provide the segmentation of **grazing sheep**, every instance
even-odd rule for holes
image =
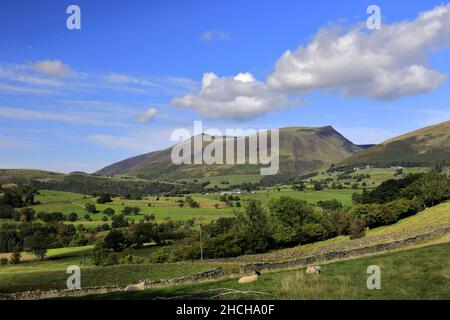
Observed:
[[[140,282],[139,284],[129,285],[126,287],[124,291],[143,291],[145,288],[145,282]]]
[[[255,274],[253,276],[249,276],[243,277],[239,279],[239,283],[243,284],[244,283],[249,283],[257,281],[261,274],[259,271],[255,271]]]
[[[306,272],[307,273],[311,274],[313,273],[318,274],[322,272],[320,271],[322,271],[320,266],[313,266],[311,267],[307,267]]]

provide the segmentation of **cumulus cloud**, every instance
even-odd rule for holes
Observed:
[[[205,73],[203,76],[202,85],[199,91],[190,93],[182,97],[173,98],[170,104],[180,107],[191,108],[195,109],[207,118],[215,118],[237,120],[241,120],[250,119],[271,111],[273,111],[289,105],[289,101],[283,94],[275,92],[267,88],[265,84],[257,80],[249,73],[241,73],[233,77],[219,77],[213,73]]]
[[[39,72],[45,74],[49,76],[58,77],[70,74],[71,70],[69,66],[65,64],[64,64],[59,60],[41,60],[43,61],[38,61],[34,63],[33,64],[34,69]]]
[[[321,29],[306,46],[301,46],[295,51],[286,51],[277,61],[273,72],[264,82],[258,81],[249,73],[241,73],[234,77],[219,77],[213,73],[204,73],[201,90],[172,99],[172,105],[196,109],[201,114],[209,118],[236,119],[244,120],[254,118],[269,112],[291,105],[294,97],[302,96],[315,89],[336,91],[345,97],[359,96],[377,100],[387,100],[416,95],[435,90],[447,79],[447,75],[431,68],[428,63],[429,55],[441,49],[450,47],[450,4],[439,6],[429,11],[420,13],[415,20],[383,25],[382,29],[371,32],[362,24],[346,28],[335,26]],[[214,33],[204,33],[204,40],[214,39]]]
[[[433,91],[447,79],[447,75],[438,72],[429,67],[427,61],[430,54],[440,49],[450,46],[450,4],[445,6],[439,6],[432,10],[421,13],[414,21],[405,21],[388,25],[383,25],[382,29],[372,32],[368,32],[365,26],[358,26],[348,29],[336,27],[326,28],[319,31],[308,45],[299,47],[295,52],[287,51],[276,63],[275,70],[267,81],[269,87],[285,92],[296,93],[303,93],[313,89],[337,89],[345,96],[361,96],[373,99],[393,99]]]
[[[158,112],[155,108],[149,108],[148,110],[140,114],[139,114],[138,118],[139,122],[146,123],[153,121]]]

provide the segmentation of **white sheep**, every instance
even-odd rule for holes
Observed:
[[[306,272],[306,273],[310,273],[311,274],[313,273],[318,274],[322,272],[320,271],[322,271],[320,266],[310,266],[312,267],[307,267]]]
[[[145,288],[145,282],[141,282],[138,284],[129,285],[123,290],[126,291],[143,291]]]
[[[259,271],[255,271],[254,275],[250,276],[243,277],[239,279],[239,283],[241,284],[245,283],[249,283],[257,281],[261,274]]]

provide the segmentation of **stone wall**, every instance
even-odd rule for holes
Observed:
[[[0,300],[34,300],[55,298],[62,297],[72,297],[97,294],[108,293],[122,291],[127,287],[125,286],[100,286],[96,287],[90,287],[79,290],[56,290],[42,291],[38,290],[34,291],[28,291],[9,294],[0,294]],[[173,279],[159,280],[142,280],[139,282],[145,282],[145,288],[158,287],[163,286],[174,285],[192,282],[196,282],[223,277],[225,274],[223,268],[217,268],[201,273]]]
[[[265,262],[245,264],[240,265],[240,273],[249,273],[258,270],[264,270],[288,268],[299,267],[304,267],[315,264],[325,263],[331,261],[345,259],[353,257],[376,253],[394,249],[410,244],[444,235],[450,232],[450,227],[449,226],[427,233],[423,234],[401,240],[391,242],[372,245],[366,247],[348,250],[337,251],[314,255],[296,259],[277,262]]]

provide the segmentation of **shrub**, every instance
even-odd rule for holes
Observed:
[[[120,258],[119,264],[141,264],[145,262],[144,258],[130,254],[129,254]]]
[[[422,207],[421,202],[418,200],[413,200],[403,199],[404,198],[387,203],[387,207],[393,211],[397,218],[397,219],[401,219],[414,215],[420,211]]]
[[[16,247],[11,255],[10,260],[10,264],[19,264],[21,259],[21,252],[20,248]]]
[[[0,259],[0,265],[7,265],[8,261],[8,259],[3,257],[3,258]]]
[[[365,235],[366,222],[362,219],[355,218],[350,222],[349,231],[350,239],[356,239],[364,237]]]

